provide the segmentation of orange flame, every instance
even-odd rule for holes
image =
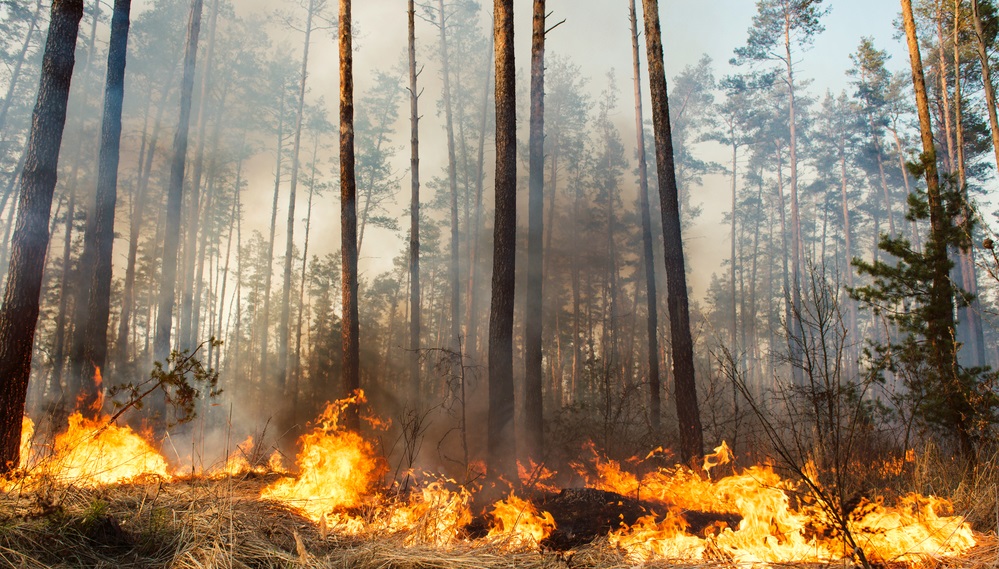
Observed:
[[[344,430],[339,425],[340,414],[350,405],[356,405],[364,402],[364,393],[359,391],[356,395],[327,405],[314,430],[300,437],[301,449],[296,458],[296,463],[299,473],[297,477],[285,477],[265,488],[261,494],[262,498],[283,502],[295,508],[311,519],[317,522],[334,514],[339,510],[357,507],[363,504],[370,495],[384,468],[370,444],[356,433]]]
[[[52,456],[39,464],[40,472],[62,482],[89,487],[126,482],[148,475],[168,477],[166,460],[142,437],[127,426],[121,427],[85,418],[78,412],[69,416],[69,429],[55,438]]]
[[[551,514],[545,511],[539,514],[533,504],[522,499],[512,493],[504,500],[500,500],[494,504],[492,514],[494,524],[489,531],[488,538],[506,541],[510,547],[517,548],[535,546],[551,534],[555,527],[555,522]]]
[[[826,514],[816,505],[799,504],[791,497],[800,493],[799,485],[783,479],[767,466],[755,466],[711,482],[685,467],[655,470],[640,479],[621,469],[617,461],[598,461],[596,465],[599,478],[590,482],[594,487],[636,497],[641,489],[641,499],[662,503],[668,514],[662,522],[650,516],[612,533],[609,541],[637,560],[681,558],[703,560],[719,553],[737,563],[757,564],[798,562],[824,563],[852,557],[842,537],[827,537],[815,528],[833,527]],[[945,500],[912,495],[902,500],[898,506],[889,507],[880,502],[864,502],[851,515],[848,526],[858,545],[873,562],[914,561],[927,554],[949,556],[961,554],[975,545],[972,529],[961,516],[940,516],[938,512],[949,511],[950,503]],[[686,511],[739,515],[741,520],[737,527],[722,527],[715,536],[707,538],[689,534],[682,515]],[[710,462],[713,466],[724,453],[719,446]]]
[[[27,467],[31,450],[35,427],[34,422],[25,414],[22,419],[22,426],[20,446],[20,458],[19,463],[21,468]]]

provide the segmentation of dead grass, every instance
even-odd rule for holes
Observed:
[[[403,545],[406,535],[345,537],[317,526],[278,504],[258,500],[261,488],[273,479],[268,476],[247,475],[241,478],[218,480],[193,479],[168,482],[151,478],[141,483],[90,490],[49,484],[37,489],[0,492],[0,565],[28,569],[85,567],[122,569],[141,568],[201,569],[216,568],[470,569],[553,569],[557,568],[628,569],[636,567],[683,567],[689,569],[733,566],[723,561],[708,563],[671,562],[639,563],[600,542],[566,553],[504,550],[499,543],[465,542],[451,549]],[[981,545],[961,559],[927,559],[919,569],[991,569],[999,567],[999,541],[993,536],[980,536]]]

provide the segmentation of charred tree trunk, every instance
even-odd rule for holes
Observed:
[[[659,18],[658,0],[643,0],[647,52],[652,99],[663,233],[671,335],[673,352],[674,388],[679,427],[681,461],[688,464],[703,456],[703,436],[697,401],[692,337],[690,329],[689,312],[678,199],[668,101]]]
[[[153,350],[155,360],[164,363],[170,354],[177,271],[181,211],[183,200],[183,187],[190,121],[192,95],[203,4],[203,0],[193,0],[189,20],[181,92],[180,116],[174,142],[167,201],[167,215],[155,337]]]
[[[26,149],[26,158],[21,177],[17,219],[12,238],[11,255],[3,303],[0,309],[0,410],[0,475],[8,473],[19,465],[21,428],[31,367],[33,341],[39,312],[39,298],[44,268],[45,253],[49,242],[49,219],[57,174],[59,151],[61,144],[75,59],[74,52],[83,10],[83,0],[53,0],[37,99]]]
[[[544,455],[543,432],[543,376],[542,372],[543,296],[543,246],[544,182],[544,61],[546,21],[545,0],[534,0],[531,60],[529,166],[528,243],[525,326],[525,429],[526,457],[540,464]]]
[[[340,0],[339,21],[340,95],[340,164],[341,186],[342,302],[342,337],[344,386],[349,393],[360,388],[359,355],[358,290],[357,262],[358,258],[354,136],[353,68],[351,26],[351,0]],[[350,406],[345,421],[345,426],[355,432],[360,428],[357,406]]]
[[[496,147],[494,246],[489,331],[488,378],[489,390],[487,437],[487,466],[490,478],[516,480],[516,444],[514,433],[513,338],[516,238],[516,120],[513,0],[494,0]]]

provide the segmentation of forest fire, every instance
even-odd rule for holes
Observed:
[[[732,452],[724,443],[705,459],[703,473],[684,467],[658,468],[640,475],[623,468],[620,462],[604,459],[589,445],[590,461],[575,467],[586,478],[588,491],[605,493],[605,500],[642,504],[645,514],[630,520],[611,520],[605,538],[595,540],[637,562],[657,560],[711,561],[724,560],[753,565],[780,563],[827,563],[855,556],[841,532],[799,482],[783,479],[769,466],[754,466],[711,479],[711,473],[732,460]],[[483,522],[489,526],[476,534],[472,491],[450,480],[428,476],[408,492],[391,492],[383,485],[387,463],[362,436],[342,428],[339,421],[347,407],[364,402],[362,394],[330,404],[317,420],[314,429],[301,437],[294,476],[285,475],[260,490],[259,499],[280,503],[313,521],[322,533],[354,536],[401,535],[405,544],[449,549],[480,539],[508,550],[566,549],[549,540],[566,516],[545,511],[546,500],[557,500],[557,490],[550,485],[551,472],[544,472],[542,488],[523,487],[527,498],[511,493],[488,508]],[[849,532],[870,561],[915,563],[927,557],[961,556],[977,544],[974,534],[962,517],[950,515],[951,506],[946,500],[909,494],[892,507],[875,498],[862,500],[849,514]],[[152,476],[170,480],[167,462],[144,437],[128,428],[84,418],[78,412],[70,416],[68,430],[58,435],[48,456],[34,455],[31,476],[80,487],[101,488]],[[247,458],[254,443],[250,437],[212,478],[284,473],[272,456],[269,467],[251,465]],[[25,449],[29,449],[33,424],[25,417]],[[713,518],[710,523],[693,522],[691,516]]]
[[[126,483],[147,476],[169,477],[167,461],[146,438],[127,426],[119,426],[108,422],[108,417],[97,419],[87,419],[78,411],[69,416],[67,430],[57,435],[50,449],[39,450],[41,454],[32,460],[37,463],[30,469],[30,476],[40,478],[50,478],[61,483],[90,487]],[[26,453],[22,449],[22,464],[28,464],[27,459],[35,448],[31,446]]]
[[[691,470],[681,467],[657,469],[640,478],[622,470],[616,461],[596,463],[599,476],[591,485],[629,496],[637,496],[662,506],[666,514],[661,520],[649,515],[611,534],[609,541],[639,559],[666,558],[710,559],[719,555],[740,563],[816,562],[823,563],[852,557],[847,542],[823,508],[796,482],[783,479],[769,466],[754,466],[716,480],[705,479]],[[849,515],[848,530],[869,559],[875,562],[916,561],[925,556],[959,555],[975,545],[974,533],[962,517],[939,515],[952,509],[947,500],[910,494],[892,508],[878,500],[863,499]],[[742,519],[735,528],[721,524],[710,527],[700,536],[690,535],[684,514],[689,511],[739,515]]]

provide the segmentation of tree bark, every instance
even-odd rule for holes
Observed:
[[[544,62],[546,21],[545,0],[534,0],[531,60],[529,162],[528,244],[525,325],[525,453],[528,458],[540,464],[544,458],[543,415],[542,335],[543,331],[543,290],[544,176]]]
[[[348,393],[360,389],[359,352],[358,293],[357,263],[358,259],[355,165],[354,134],[353,65],[351,27],[351,0],[340,0],[339,21],[340,95],[340,163],[341,185],[342,305],[342,337],[344,385]],[[356,406],[351,406],[345,418],[345,427],[356,432],[359,428],[359,414]]]
[[[949,378],[956,363],[953,342],[955,327],[953,312],[954,306],[949,279],[949,262],[945,236],[949,222],[942,201],[928,100],[911,0],[900,0],[902,9],[903,25],[907,40],[923,148],[922,159],[927,187],[927,196],[930,218],[930,239],[926,246],[926,255],[931,258],[933,274],[928,300],[933,309],[933,316],[927,323],[927,335],[931,346],[930,363],[938,372],[941,380]],[[972,450],[969,427],[960,416],[955,426],[962,451],[969,457]],[[958,393],[951,393],[951,397],[964,397]],[[961,404],[949,401],[956,406]]]
[[[183,188],[190,121],[192,95],[203,4],[203,0],[193,0],[191,8],[188,26],[184,68],[181,89],[180,115],[173,145],[173,153],[167,199],[167,215],[155,337],[153,350],[155,360],[164,363],[170,354],[177,271],[181,211],[183,200]]]
[[[489,477],[494,480],[501,478],[511,481],[516,480],[516,442],[514,436],[513,338],[516,240],[516,120],[513,0],[494,0],[494,33],[496,129],[496,149],[494,246],[489,331],[488,375],[489,395],[487,434],[487,466]]]
[[[111,26],[99,164],[95,208],[92,214],[94,221],[87,226],[88,232],[84,238],[84,247],[92,249],[90,258],[94,259],[93,279],[90,285],[88,316],[84,339],[83,377],[95,377],[98,372],[105,369],[108,349],[108,331],[112,274],[112,251],[114,240],[114,219],[116,206],[126,60],[131,0],[115,0]],[[97,399],[96,386],[85,381],[83,408],[89,410]]]
[[[45,254],[49,241],[49,219],[57,174],[59,152],[64,128],[75,57],[74,52],[83,12],[83,0],[53,0],[37,100],[32,118],[32,125],[27,144],[25,164],[21,176],[18,214],[12,238],[11,257],[3,303],[0,309],[0,410],[0,475],[8,473],[19,465],[21,428],[31,367],[33,341],[39,312],[39,298],[44,268]]]
[[[198,331],[198,317],[195,312],[194,303],[195,291],[201,284],[196,282],[196,276],[200,279],[201,275],[196,275],[196,264],[198,260],[198,238],[202,208],[208,209],[207,204],[202,204],[201,189],[206,141],[206,131],[209,115],[209,102],[211,97],[216,31],[219,0],[213,0],[209,21],[207,50],[198,106],[198,120],[197,147],[195,152],[188,207],[184,222],[186,233],[186,242],[184,248],[183,284],[181,290],[180,331],[176,342],[180,349],[193,349]]]
[[[692,337],[690,329],[689,312],[677,189],[666,81],[663,63],[663,49],[660,29],[658,0],[643,0],[646,42],[653,110],[664,246],[670,325],[673,353],[674,388],[680,439],[680,459],[688,465],[703,455],[703,436],[697,401]]]
[[[977,51],[981,67],[985,98],[989,119],[990,129],[996,163],[999,169],[999,117],[997,117],[995,87],[992,81],[984,28],[980,13],[979,0],[971,0],[976,40]]]
[[[640,207],[641,211],[644,267],[647,293],[647,315],[648,361],[650,400],[650,423],[653,434],[657,437],[661,430],[661,381],[659,365],[658,328],[658,301],[652,233],[650,201],[642,100],[639,35],[635,0],[630,0],[630,18],[632,46],[638,167]]]

